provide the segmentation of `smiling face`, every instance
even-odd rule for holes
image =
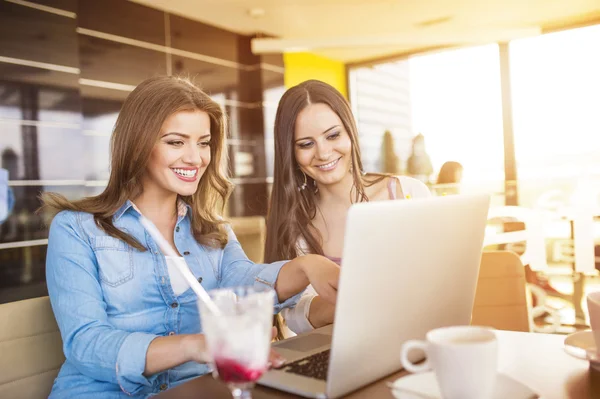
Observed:
[[[197,110],[190,111],[180,111],[173,114],[166,119],[161,128],[158,141],[154,146],[148,163],[143,181],[144,191],[162,192],[166,194],[177,194],[181,196],[188,196],[195,193],[201,178],[211,160],[210,144],[211,136],[209,115],[205,112]]]
[[[329,185],[337,183],[349,175],[352,156],[352,145],[350,137],[338,115],[327,105],[321,103],[309,105],[299,113],[295,123],[294,151],[296,160],[302,171],[313,179],[320,185]]]

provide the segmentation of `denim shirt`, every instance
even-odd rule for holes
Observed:
[[[47,284],[53,310],[61,332],[66,360],[55,380],[50,398],[120,398],[133,396],[143,398],[156,394],[181,382],[209,372],[207,365],[190,362],[149,377],[143,376],[148,346],[158,336],[198,333],[202,331],[196,296],[191,288],[177,296],[173,293],[164,256],[139,221],[140,214],[129,200],[113,217],[114,226],[131,235],[148,249],[144,252],[137,250],[120,240],[110,236],[97,226],[91,214],[81,212],[61,211],[51,223],[46,264]],[[230,228],[228,242],[224,249],[212,248],[198,244],[191,233],[190,217],[187,209],[179,214],[174,233],[174,241],[178,251],[183,255],[192,272],[206,290],[242,285],[273,286],[284,262],[269,264],[255,264],[248,259]],[[301,294],[299,294],[281,303],[276,304],[275,311],[295,305]]]

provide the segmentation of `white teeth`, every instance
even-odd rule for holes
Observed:
[[[327,164],[323,165],[319,165],[318,168],[326,169],[334,166],[338,161],[339,160],[335,160]]]
[[[197,172],[197,169],[189,170],[180,169],[176,168],[178,169],[172,169],[174,172],[184,177],[188,177],[190,178],[195,176]]]

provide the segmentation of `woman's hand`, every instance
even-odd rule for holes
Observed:
[[[288,262],[282,267],[280,271],[274,287],[277,293],[279,301],[282,302],[295,295],[301,292],[311,283],[317,293],[326,301],[332,304],[336,303],[337,289],[340,269],[338,265],[332,261],[320,255],[309,254],[298,257]]]
[[[322,299],[331,304],[335,304],[337,297],[337,291],[339,279],[340,267],[334,262],[322,256],[310,254],[311,255],[305,255],[299,258],[302,262],[302,267],[310,283]]]
[[[188,361],[194,361],[200,363],[206,363],[210,361],[210,357],[207,350],[205,336],[204,334],[192,334],[184,336],[181,343],[182,345],[182,349]],[[268,361],[269,367],[277,368],[283,366],[285,362],[284,358],[271,348]],[[272,338],[276,337],[276,330],[273,326],[272,331]]]
[[[277,368],[281,367],[285,364],[286,360],[286,359],[279,354],[272,348],[270,350],[268,363],[269,367]],[[272,333],[272,339],[275,339],[277,335],[277,331],[276,327],[272,327],[271,331]]]
[[[205,335],[203,334],[192,334],[188,335],[185,335],[182,340],[181,343],[182,350],[187,361],[193,361],[199,363],[204,363],[209,362],[210,358],[207,351]]]
[[[178,335],[173,335],[157,337],[151,341],[146,354],[146,361],[144,373],[145,376],[150,376],[191,361],[202,363],[208,362],[209,358],[207,354],[205,338],[204,334],[182,334]]]

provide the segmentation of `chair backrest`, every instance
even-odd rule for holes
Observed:
[[[482,254],[481,265],[474,304],[471,324],[489,326],[497,329],[528,332],[532,329],[529,313],[529,301],[527,292],[524,268],[520,259],[516,254],[510,251],[487,251]]]
[[[256,263],[262,263],[264,258],[264,248],[266,233],[266,224],[264,216],[251,216],[249,217],[235,217],[229,218],[232,228],[238,239],[244,251],[250,260]]]
[[[40,399],[48,397],[54,380],[64,360],[61,337],[48,296],[20,301],[0,305],[0,398]]]
[[[524,230],[506,232],[494,234],[486,234],[484,242],[485,246],[497,244],[506,244],[526,242],[525,251],[520,257],[524,264],[529,264],[532,270],[540,271],[544,271],[548,268],[546,251],[544,233],[544,214],[540,210],[516,206],[496,206],[490,208],[488,215],[488,220],[498,219],[513,222],[522,222],[524,225]]]

